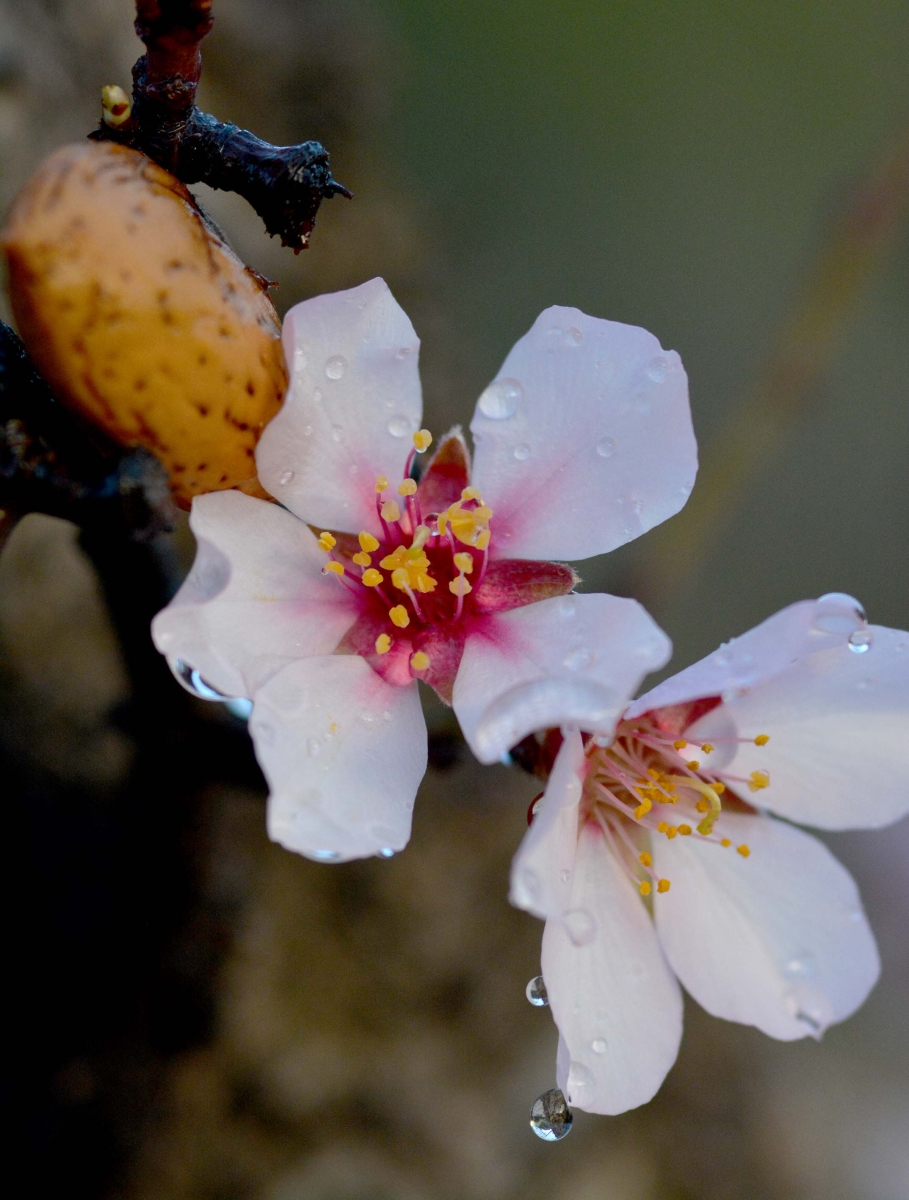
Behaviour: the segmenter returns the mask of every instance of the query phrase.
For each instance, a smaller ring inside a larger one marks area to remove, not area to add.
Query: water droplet
[[[342,378],[346,371],[347,367],[347,361],[343,356],[337,355],[328,359],[325,366],[325,374],[329,379],[336,380]]]
[[[596,934],[596,921],[586,909],[574,909],[566,912],[563,918],[570,939],[575,946],[581,947],[592,942]]]
[[[595,746],[602,748],[606,748],[610,746],[614,739],[611,735],[595,735],[592,739]]]
[[[849,649],[853,652],[859,654],[865,653],[871,649],[873,641],[873,632],[869,629],[862,629],[854,632],[850,635],[848,641]]]
[[[523,395],[523,387],[520,382],[514,379],[504,378],[495,381],[488,386],[478,400],[478,409],[481,414],[489,419],[496,420],[510,418],[515,412],[519,402]]]
[[[633,512],[637,515],[641,515],[644,509],[644,503],[641,499],[637,499],[633,501],[631,506]]]
[[[572,1060],[570,1064],[567,1083],[568,1090],[567,1096],[569,1103],[578,1104],[592,1096],[596,1087],[595,1079],[591,1071],[581,1063]]]
[[[648,378],[655,382],[660,383],[664,381],[667,375],[669,368],[669,364],[666,358],[660,355],[651,360],[646,369],[646,374]]]
[[[315,388],[313,394],[313,398],[314,402],[318,403],[322,401],[323,397],[323,391],[319,388]]]
[[[410,419],[402,415],[397,415],[388,420],[386,428],[389,434],[394,437],[398,438],[402,438],[412,431],[412,424]]]
[[[380,718],[380,714],[369,708],[365,708],[360,711],[359,717],[362,723],[368,726],[376,724]]]
[[[320,861],[330,862],[340,860],[340,855],[338,851],[327,849],[321,849],[313,851],[313,857]]]
[[[525,993],[528,1000],[533,1006],[538,1007],[548,1006],[549,1002],[546,986],[542,976],[536,976],[529,981],[525,989]]]
[[[379,856],[386,858],[390,858],[394,856],[396,852],[395,850],[389,847],[383,847],[379,852]]]
[[[601,1055],[605,1053],[607,1048],[607,1043],[605,1039],[601,1038],[595,1038],[591,1044],[591,1049],[597,1054]]]
[[[307,424],[302,427],[302,432],[303,436],[308,437],[312,436],[313,432],[313,427],[311,424]]]
[[[814,988],[800,984],[786,993],[785,1000],[791,1014],[806,1027],[811,1036],[819,1040],[828,1026],[832,1023],[834,1016],[833,1004],[826,995]]]
[[[808,979],[816,972],[817,961],[813,953],[809,951],[802,951],[791,956],[783,965],[783,972],[789,979]]]
[[[322,751],[322,743],[320,739],[315,737],[309,737],[306,742],[306,752],[308,757],[313,758],[318,758]]]
[[[293,470],[287,469],[280,474],[278,481],[280,486],[285,486],[292,482],[295,477],[295,474]]]
[[[564,659],[564,664],[569,670],[578,671],[585,669],[591,666],[595,657],[593,651],[586,647],[580,646],[574,648],[568,653]]]
[[[181,659],[177,659],[170,665],[175,676],[188,691],[200,698],[212,701],[223,701],[229,698],[227,694],[221,692],[208,683],[197,670]]]
[[[497,540],[503,542],[508,542],[512,540],[514,536],[514,528],[508,525],[506,525],[497,527],[495,534]]]
[[[514,448],[513,454],[514,458],[519,461],[526,461],[529,457],[531,453],[531,448],[527,443],[523,443]]]
[[[344,435],[343,427],[339,425],[333,425],[331,429],[331,437],[336,443],[340,443],[343,439]]]
[[[573,1115],[563,1093],[557,1087],[547,1091],[535,1100],[530,1111],[530,1126],[534,1133],[544,1141],[558,1141],[565,1137],[571,1129]]]
[[[400,360],[406,359],[412,352],[412,348],[404,346],[398,349],[396,353],[396,357]]]
[[[865,611],[857,599],[845,593],[829,593],[822,596],[817,600],[813,627],[821,632],[838,633],[848,633],[861,629],[867,622]]]
[[[559,879],[563,884],[569,882],[571,875],[571,871],[566,868],[559,871]]]
[[[609,458],[613,456],[617,448],[617,444],[614,438],[608,437],[604,437],[597,442],[596,451],[598,455],[604,458]]]
[[[565,340],[569,345],[576,346],[580,345],[583,339],[583,335],[581,330],[575,327],[571,327],[566,331]]]
[[[293,369],[294,373],[303,371],[308,364],[308,356],[302,349],[295,349],[293,359]]]

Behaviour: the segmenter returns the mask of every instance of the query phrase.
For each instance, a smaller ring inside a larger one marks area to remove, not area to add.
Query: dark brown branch
[[[268,232],[296,251],[306,248],[321,201],[339,193],[349,197],[350,192],[331,177],[328,152],[315,140],[288,147],[273,146],[235,125],[223,123],[194,106],[201,69],[200,44],[213,25],[212,0],[137,0],[136,29],[148,52],[133,67],[133,99],[131,116],[120,125],[103,124],[91,136],[99,140],[115,140],[144,152],[186,184],[203,182],[214,188],[236,192],[244,197],[261,217]]]

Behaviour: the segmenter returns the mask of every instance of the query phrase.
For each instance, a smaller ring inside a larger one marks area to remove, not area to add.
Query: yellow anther
[[[652,890],[651,882],[644,880],[639,884],[639,888],[640,892],[644,897],[650,894]]]
[[[769,774],[765,771],[753,771],[749,778],[748,787],[750,791],[755,792],[762,790],[768,787],[770,783],[770,779]]]
[[[387,477],[381,475],[376,477],[375,492],[380,494],[386,490],[389,486],[389,481]]]
[[[369,568],[362,573],[361,580],[366,587],[378,587],[383,581],[383,575],[377,570],[373,568]]]
[[[467,552],[458,552],[453,557],[453,561],[456,568],[461,572],[469,574],[473,572],[474,563],[473,556]]]
[[[727,848],[731,846],[731,841],[727,838],[723,838],[721,841],[721,845]]]
[[[493,515],[493,511],[490,507],[483,505],[478,505],[472,512],[473,517],[478,521],[488,522]]]
[[[466,595],[472,591],[472,587],[468,580],[463,575],[459,575],[458,577],[450,581],[448,586],[453,595],[460,597]]]
[[[661,777],[661,773],[653,768],[648,768],[646,773],[649,778],[655,781],[659,781]]]
[[[400,545],[392,554],[387,555],[380,561],[380,565],[391,572],[391,580],[394,587],[404,591],[417,591],[424,594],[433,591],[436,587],[436,580],[428,573],[429,561],[421,547],[416,545],[406,549]],[[418,530],[427,528],[421,525]]]
[[[760,734],[754,738],[754,745],[761,747],[765,745],[769,742],[769,735],[764,734]]]
[[[634,815],[637,820],[640,820],[649,813],[652,807],[651,801],[645,798],[637,807],[634,811]]]
[[[678,831],[676,827],[672,826],[669,826],[666,831],[666,837],[670,840],[674,839],[677,835]]]
[[[410,550],[411,556],[414,556],[413,552],[423,548],[432,536],[432,532],[428,526],[424,525],[418,525],[415,529]]]
[[[737,847],[737,852],[744,858],[749,857],[751,852],[747,844],[742,844]]]
[[[464,501],[472,500],[481,501],[482,497],[478,488],[472,486],[468,486],[462,490],[461,496],[461,500]]]
[[[393,624],[400,628],[406,628],[410,623],[410,617],[408,612],[404,605],[399,605],[392,607],[389,611],[389,616]]]
[[[657,827],[657,830],[662,833],[666,833],[669,827],[667,822],[663,821],[660,821]]]
[[[670,889],[671,884],[669,879],[665,878],[659,880],[657,887],[658,892],[662,894],[667,893]]]
[[[410,665],[414,671],[424,671],[430,666],[430,658],[424,651],[418,651],[411,656]]]
[[[381,507],[381,515],[383,520],[389,523],[397,522],[400,518],[401,512],[397,502],[393,501],[385,501]]]
[[[700,748],[703,754],[709,754],[714,751],[715,747],[708,742],[704,742]]]
[[[375,552],[379,547],[379,541],[370,533],[366,531],[361,531],[357,538],[362,551],[369,553]]]
[[[371,556],[363,551],[353,554],[353,562],[362,567],[369,567],[371,563]]]
[[[330,533],[326,531],[321,533],[318,539],[318,545],[323,551],[328,552],[333,549],[336,544],[336,538]]]
[[[698,760],[691,760],[686,763],[687,768],[691,770],[696,771],[700,768],[700,764]]]
[[[407,571],[402,566],[393,570],[391,576],[392,585],[399,590],[409,590],[409,579]],[[383,566],[385,564],[383,559]]]
[[[692,834],[692,829],[690,825],[686,824],[680,824],[678,827],[678,831],[680,835],[688,836]]]
[[[685,739],[680,739],[673,742],[673,747],[676,751],[680,751],[686,747],[688,743]]]
[[[344,568],[341,563],[334,561],[330,561],[325,564],[324,570],[335,574],[339,576],[344,576]]]
[[[390,651],[392,643],[391,637],[386,633],[382,633],[376,638],[375,645],[376,654],[383,655]]]
[[[423,453],[432,443],[433,439],[431,434],[427,429],[422,429],[413,434],[413,444],[418,453]]]
[[[639,856],[639,862],[645,867],[650,867],[652,864],[652,856],[647,852],[642,852]]]
[[[484,552],[487,548],[491,538],[491,531],[487,529],[482,531],[481,531],[477,538],[476,543],[476,548]]]
[[[697,802],[695,806],[697,811],[704,813],[708,812],[710,808],[709,802],[705,799],[702,799]]]
[[[714,782],[711,786],[718,795],[722,795],[726,789],[726,785],[721,782]]]
[[[436,525],[437,523],[437,530],[440,536],[444,536],[448,522],[448,509],[438,515]]]
[[[119,85],[107,85],[101,88],[102,116],[105,124],[114,127],[122,125],[131,116],[131,104],[130,99],[126,92]]]
[[[406,479],[397,487],[398,494],[405,497],[414,495],[417,490],[417,485],[415,481],[411,479]]]

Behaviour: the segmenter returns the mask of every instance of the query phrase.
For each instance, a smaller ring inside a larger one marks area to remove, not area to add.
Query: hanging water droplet
[[[542,976],[536,976],[531,979],[526,986],[525,993],[528,1000],[533,1006],[538,1007],[548,1006],[549,1002],[546,986]]]
[[[340,860],[340,855],[338,851],[327,849],[321,849],[313,851],[313,857],[320,861],[330,862]]]
[[[788,1010],[807,1029],[811,1036],[819,1040],[834,1018],[833,1006],[828,996],[814,988],[804,985],[798,985],[786,993],[785,999]]]
[[[669,368],[669,364],[666,358],[660,355],[651,360],[646,369],[646,374],[648,378],[655,382],[660,383],[664,381],[667,375]]]
[[[530,457],[531,451],[531,447],[526,443],[522,443],[515,447],[513,454],[514,458],[519,461],[525,461]]]
[[[295,474],[293,470],[287,469],[280,474],[278,481],[280,486],[285,486],[292,482],[295,477]]]
[[[597,442],[596,451],[599,456],[605,458],[609,458],[613,456],[617,448],[617,444],[614,438],[608,437],[604,437]]]
[[[394,856],[396,852],[393,848],[387,847],[383,847],[379,852],[379,856],[386,858],[390,858]]]
[[[857,599],[845,593],[828,593],[817,599],[813,627],[821,632],[838,633],[848,633],[861,629],[867,622],[865,611]]]
[[[402,415],[397,415],[388,420],[386,428],[389,434],[396,438],[403,438],[411,431],[412,427],[410,419]]]
[[[859,654],[865,653],[871,649],[873,641],[873,632],[869,629],[862,629],[854,632],[850,635],[848,641],[849,649],[853,652]]]
[[[342,378],[346,371],[347,367],[347,360],[342,356],[338,355],[329,358],[326,363],[325,368],[325,374],[329,379],[336,380]]]
[[[185,689],[200,698],[212,701],[224,701],[230,697],[226,694],[221,692],[205,681],[198,671],[187,663],[180,659],[176,659],[171,665],[172,672]]]
[[[601,1055],[605,1053],[607,1049],[607,1043],[605,1039],[601,1038],[595,1038],[591,1044],[591,1048],[595,1054]]]
[[[817,962],[815,955],[809,951],[801,951],[791,956],[783,965],[783,972],[789,979],[808,979],[815,973]]]
[[[593,1095],[596,1087],[594,1076],[586,1066],[573,1060],[570,1064],[567,1083],[567,1100],[573,1104],[579,1104]]]
[[[573,1115],[563,1093],[557,1087],[547,1091],[535,1100],[530,1111],[530,1126],[534,1133],[544,1141],[558,1141],[565,1137],[571,1129]]]
[[[596,922],[590,913],[585,909],[575,909],[565,912],[563,919],[570,939],[575,946],[581,947],[592,942],[596,934]]]
[[[583,670],[592,665],[595,657],[594,652],[587,647],[580,646],[572,649],[566,656],[563,661],[565,666],[570,670],[576,671]]]
[[[322,751],[322,743],[320,739],[315,737],[309,737],[306,742],[306,752],[308,757],[313,758],[319,757]]]
[[[489,419],[495,420],[506,419],[513,415],[523,394],[523,387],[520,382],[514,379],[504,378],[495,381],[488,386],[478,400],[478,409],[481,414]]]
[[[580,345],[583,339],[583,335],[581,330],[575,327],[571,327],[566,331],[565,338],[568,345],[575,346]]]

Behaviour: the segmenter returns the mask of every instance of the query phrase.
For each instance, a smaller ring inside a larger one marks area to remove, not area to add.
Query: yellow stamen
[[[691,760],[686,763],[687,768],[691,770],[696,771],[700,768],[700,764],[698,760]]]
[[[468,580],[462,574],[449,582],[449,590],[456,596],[464,596],[472,591],[472,587]]]
[[[418,651],[411,656],[410,665],[414,671],[424,671],[430,666],[430,658],[424,651]]]
[[[657,887],[658,892],[662,894],[667,893],[670,889],[671,884],[669,879],[665,878],[659,880]]]
[[[325,564],[324,570],[335,574],[341,577],[344,573],[344,568],[341,563],[334,561],[330,561]]]
[[[769,774],[765,771],[755,771],[751,773],[748,784],[749,791],[756,792],[762,790],[768,787],[770,783],[770,779]]]
[[[766,745],[769,741],[769,735],[764,734],[760,734],[754,738],[754,744],[760,747]]]
[[[695,806],[697,811],[704,813],[708,812],[710,808],[709,802],[705,799],[702,799],[697,802]]]
[[[375,552],[379,547],[379,541],[370,533],[366,531],[361,531],[357,538],[362,551],[369,553]]]
[[[363,572],[361,579],[362,583],[368,587],[378,587],[383,581],[383,575],[377,570],[373,568],[369,568]]]
[[[468,486],[462,490],[461,497],[462,501],[474,500],[481,501],[482,499],[481,494],[478,488],[472,486]]]
[[[669,826],[666,831],[666,837],[670,840],[674,839],[678,835],[678,830],[673,826]]]
[[[478,550],[485,551],[489,544],[491,537],[491,533],[489,529],[482,530],[476,539],[476,546]]]
[[[722,795],[726,789],[726,785],[721,782],[715,782],[711,785],[713,789],[718,795]]]
[[[737,852],[744,858],[749,857],[751,852],[747,844],[742,844],[737,847]]]
[[[403,591],[417,591],[424,594],[436,589],[436,580],[428,573],[429,561],[419,542],[429,537],[429,530],[424,526],[418,526],[413,546],[407,548],[400,546],[380,561],[380,565],[391,572],[391,579],[394,587]]]
[[[701,749],[702,753],[707,754],[711,753],[716,748],[711,744],[707,742],[701,745]]]
[[[680,824],[678,827],[678,831],[680,835],[688,836],[692,834],[692,829],[690,825],[686,824]]]
[[[380,475],[376,478],[375,489],[376,493],[380,494],[386,490],[389,486],[389,480],[385,477]]]
[[[410,550],[412,556],[414,556],[413,552],[421,550],[426,544],[432,536],[432,532],[428,526],[424,525],[418,525],[415,529]]]
[[[410,623],[410,617],[408,612],[404,605],[399,605],[392,607],[389,611],[389,616],[393,624],[400,628],[406,628]]]
[[[657,828],[660,833],[666,833],[669,827],[667,822],[663,821],[658,824]]]
[[[318,539],[318,545],[323,551],[328,552],[333,549],[336,544],[336,538],[330,533],[326,531],[321,533]]]
[[[639,884],[639,888],[640,892],[644,897],[650,894],[652,890],[652,887],[649,881],[645,880]]]
[[[431,434],[427,429],[423,429],[413,434],[413,444],[418,453],[423,453],[432,443],[433,439]]]
[[[732,844],[730,839],[726,838],[721,839],[721,846],[728,848]]]
[[[647,852],[642,852],[639,856],[639,862],[644,866],[649,868],[652,864],[652,859],[651,855]]]
[[[362,567],[369,567],[371,563],[371,558],[369,554],[361,551],[354,554],[353,557],[353,562]]]
[[[390,651],[392,643],[391,637],[386,633],[382,633],[376,638],[375,645],[376,654],[383,655]]]
[[[399,590],[409,590],[409,580],[407,572],[402,566],[393,570],[391,576],[391,580],[394,587]],[[386,565],[383,559],[382,566]]]
[[[469,574],[473,572],[474,563],[473,556],[467,552],[458,552],[453,557],[453,561],[456,568],[461,572]]]
[[[722,808],[716,788],[699,779],[679,776],[671,776],[677,783],[700,792],[708,804],[709,810],[697,827],[697,831],[705,836],[711,832],[715,823],[721,812]]]
[[[417,490],[417,485],[415,481],[411,479],[406,479],[399,485],[397,490],[399,495],[404,496],[411,496],[415,494]]]
[[[395,501],[385,501],[381,507],[381,513],[382,519],[389,523],[397,522],[400,519],[401,513],[399,506]]]
[[[102,114],[103,119],[106,124],[115,128],[126,122],[131,114],[131,105],[130,98],[124,90],[117,85],[107,85],[101,88]]]
[[[686,747],[688,743],[685,739],[680,739],[673,742],[673,747],[676,751],[680,751]]]

